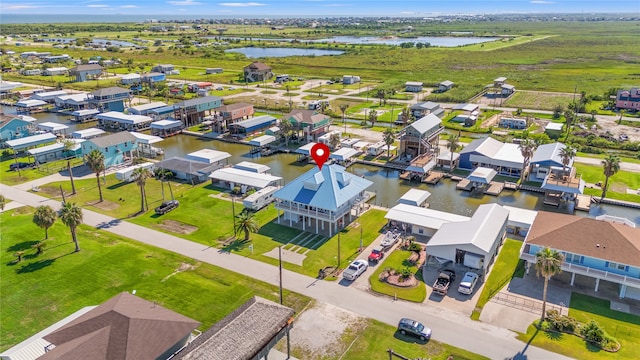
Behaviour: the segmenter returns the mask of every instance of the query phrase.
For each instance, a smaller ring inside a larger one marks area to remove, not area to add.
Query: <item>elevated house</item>
[[[98,121],[98,126],[107,129],[115,130],[138,131],[148,130],[153,120],[151,117],[142,115],[130,115],[115,111],[109,111],[111,112],[100,113],[95,116]]]
[[[5,145],[15,151],[24,151],[41,145],[50,144],[57,140],[57,136],[53,134],[49,133],[40,134],[27,136],[5,141]]]
[[[125,104],[131,102],[133,96],[131,90],[118,87],[109,87],[105,88],[99,89],[88,94],[88,102],[91,107],[98,109],[102,112],[116,111],[123,112],[126,108]]]
[[[561,200],[573,201],[580,194],[584,193],[585,181],[577,174],[573,164],[573,159],[569,159],[566,167],[562,162],[561,150],[567,147],[561,143],[552,143],[539,146],[534,153],[530,161],[529,168],[529,180],[534,181],[542,182],[541,188],[545,190],[545,194],[544,203],[550,205],[559,205]]]
[[[128,113],[134,115],[148,115],[151,110],[159,108],[166,107],[167,105],[166,103],[162,102],[153,102],[149,103],[141,104],[138,105],[129,107],[127,110]]]
[[[252,63],[244,68],[244,77],[246,82],[259,82],[266,81],[272,78],[274,74],[271,67],[266,65],[263,63],[257,61]]]
[[[83,64],[75,67],[69,70],[69,75],[73,77],[75,76],[76,82],[83,82],[94,79],[99,78],[102,74],[104,70],[102,66],[98,64]]]
[[[640,87],[634,87],[629,90],[624,89],[617,92],[615,101],[615,105],[617,109],[624,110],[632,112],[636,112],[640,110]]]
[[[206,96],[183,101],[173,105],[174,111],[173,117],[183,123],[186,128],[201,123],[205,116],[211,116],[215,110],[222,106],[222,98],[215,96]]]
[[[424,155],[431,157],[436,155],[438,151],[438,142],[439,134],[445,129],[442,125],[442,120],[434,114],[428,114],[401,130],[400,135],[400,156],[407,160],[413,160]],[[435,167],[435,159],[433,164]]]
[[[217,109],[218,115],[214,117],[215,121],[214,126],[214,131],[219,133],[223,133],[227,132],[230,124],[246,119],[252,116],[255,112],[254,108],[252,104],[244,103],[234,103],[236,104],[223,105]]]
[[[361,81],[360,77],[359,76],[349,75],[343,75],[342,83],[345,85],[348,85],[357,83]]]
[[[133,159],[134,151],[139,147],[135,137],[126,131],[122,131],[104,136],[93,138],[82,142],[82,152],[83,156],[88,155],[91,151],[96,150],[100,151],[104,156],[104,160],[105,168],[107,168],[129,162]]]
[[[146,73],[141,76],[141,82],[150,84],[158,82],[165,81],[166,77],[165,73],[159,72],[148,72],[150,73]]]
[[[443,81],[438,84],[438,91],[440,92],[444,92],[449,90],[453,88],[454,84],[454,82],[447,80]]]
[[[120,79],[121,84],[126,85],[140,84],[142,82],[142,78],[140,74],[133,73],[129,73],[131,74],[122,75]]]
[[[287,184],[274,194],[276,208],[278,212],[278,222],[293,227],[297,227],[318,234],[322,231],[331,237],[360,215],[364,210],[365,203],[369,197],[365,191],[372,185],[371,181],[347,172],[345,168],[337,165],[324,165],[320,171],[315,167]]]
[[[68,109],[76,111],[85,109],[88,105],[88,93],[77,93],[79,94],[74,94],[58,96],[55,98],[55,102],[56,108],[61,109]]]
[[[53,91],[47,91],[43,92],[35,93],[30,96],[31,99],[44,101],[50,104],[55,103],[56,98],[60,96],[64,96],[68,95],[67,91],[61,90],[55,90]]]
[[[46,76],[51,76],[66,75],[69,73],[69,69],[65,67],[52,67],[44,70],[43,73]]]
[[[408,81],[405,83],[405,91],[408,92],[421,92],[423,89],[424,82]]]
[[[331,118],[327,115],[312,110],[300,109],[295,109],[283,116],[290,122],[294,129],[301,131],[306,142],[317,142],[319,137],[328,132],[331,124]]]
[[[148,360],[167,359],[191,342],[198,335],[193,333],[201,323],[131,294],[124,292],[97,306],[86,307],[42,331],[2,354],[2,359],[39,359],[43,360],[66,359],[131,359]]]
[[[567,146],[563,143],[555,142],[556,143],[545,144],[538,146],[532,156],[529,163],[529,173],[528,180],[533,181],[541,182],[553,171],[566,171],[570,172],[573,165],[573,158],[569,159],[568,163],[565,167],[562,161],[561,152]]]
[[[467,170],[474,170],[479,167],[489,168],[495,170],[497,174],[506,176],[519,177],[523,167],[524,159],[519,149],[517,144],[506,144],[492,138],[488,137],[487,138],[474,140],[460,151],[459,168]]]
[[[25,137],[32,135],[36,128],[35,123],[35,118],[23,115],[10,115],[0,114],[0,141],[3,142]]]
[[[417,119],[419,119],[430,114],[434,114],[440,118],[442,118],[445,112],[443,108],[437,103],[429,101],[421,102],[414,104],[410,106],[410,110],[413,116]]]
[[[242,137],[259,132],[263,131],[274,126],[277,122],[276,118],[270,115],[262,115],[264,116],[253,117],[248,119],[233,123],[229,125],[229,129],[231,133]]]
[[[546,246],[564,254],[564,261],[561,266],[563,273],[552,278],[554,280],[567,281],[572,286],[578,285],[592,288],[596,291],[611,291],[619,297],[640,300],[640,230],[630,220],[603,216],[595,219],[551,212],[539,211],[521,249],[520,258],[526,261],[526,270],[528,274],[535,265],[537,253]]]
[[[159,64],[153,67],[152,66],[151,72],[166,74],[171,74],[175,70],[175,66],[171,64]]]

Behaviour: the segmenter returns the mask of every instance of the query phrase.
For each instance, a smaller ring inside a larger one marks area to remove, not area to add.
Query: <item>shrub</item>
[[[559,314],[557,310],[551,310],[547,312],[547,320],[552,328],[559,331],[570,332],[574,332],[578,325],[577,320],[568,316],[564,316]]]
[[[405,281],[410,278],[413,274],[412,270],[408,267],[405,267],[398,271],[398,272],[400,275],[400,281]]]
[[[597,322],[592,320],[581,329],[581,333],[585,338],[587,340],[594,343],[601,344],[604,339],[604,332]]]
[[[422,248],[417,242],[411,242],[409,246],[409,250],[415,252],[419,252],[423,249]]]

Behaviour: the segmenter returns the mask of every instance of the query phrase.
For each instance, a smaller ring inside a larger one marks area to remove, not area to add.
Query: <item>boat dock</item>
[[[431,171],[426,178],[423,179],[422,182],[425,183],[434,185],[438,183],[442,178],[445,175],[441,172],[435,171]]]
[[[590,206],[592,202],[592,196],[588,195],[580,194],[576,196],[576,204],[575,208],[576,210],[587,211],[587,213],[590,209]]]
[[[461,179],[456,186],[456,189],[466,191],[471,191],[473,187],[473,185],[471,181],[467,179]]]
[[[499,182],[491,181],[489,185],[484,191],[484,193],[489,195],[498,196],[504,188],[505,186],[504,182]]]

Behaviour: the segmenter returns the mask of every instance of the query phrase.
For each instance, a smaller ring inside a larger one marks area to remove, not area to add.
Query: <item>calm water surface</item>
[[[461,191],[455,188],[456,183],[448,179],[443,179],[438,185],[430,185],[413,182],[398,180],[399,172],[366,165],[356,164],[349,168],[350,172],[368,179],[373,182],[370,191],[376,192],[376,196],[372,203],[386,207],[392,207],[401,196],[411,188],[417,188],[429,191],[432,194],[428,200],[430,208],[466,216],[472,215],[480,204],[493,203],[529,209],[562,212],[566,209],[544,205],[542,195],[525,191],[519,192],[505,190],[498,197]],[[205,139],[187,135],[178,135],[164,140],[156,145],[165,149],[164,158],[179,156],[205,148],[209,148],[230,153],[229,163],[233,164],[242,161],[251,161],[269,166],[274,175],[282,176],[287,183],[291,181],[316,165],[297,163],[297,154],[277,154],[265,157],[257,156],[252,157],[249,153],[250,147],[245,145]],[[578,211],[574,213],[579,216],[596,216],[606,214],[628,218],[640,226],[640,210],[623,207],[604,205],[592,206],[589,213]],[[71,127],[68,134],[77,129],[87,128],[95,126],[95,122],[80,124],[69,122],[68,117],[50,113],[32,114],[37,119],[37,123],[48,121],[63,123]],[[2,111],[6,113],[15,113],[15,109],[8,107],[2,107]]]
[[[232,52],[241,53],[250,58],[278,57],[299,56],[317,56],[340,55],[344,53],[343,51],[331,50],[310,49],[298,48],[271,48],[249,47],[244,47],[240,48],[237,48],[225,50],[225,52]]]

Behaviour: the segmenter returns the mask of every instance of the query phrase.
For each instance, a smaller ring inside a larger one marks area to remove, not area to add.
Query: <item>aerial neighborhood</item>
[[[123,20],[43,23],[34,15],[9,14],[0,31],[2,74],[0,81],[0,232],[2,240],[0,291],[0,359],[238,359],[637,359],[640,333],[640,79],[635,72],[640,50],[626,32],[640,20],[637,14],[621,11],[622,15],[524,14],[405,17],[272,18],[185,16],[124,15]],[[257,4],[241,6],[252,12]]]

